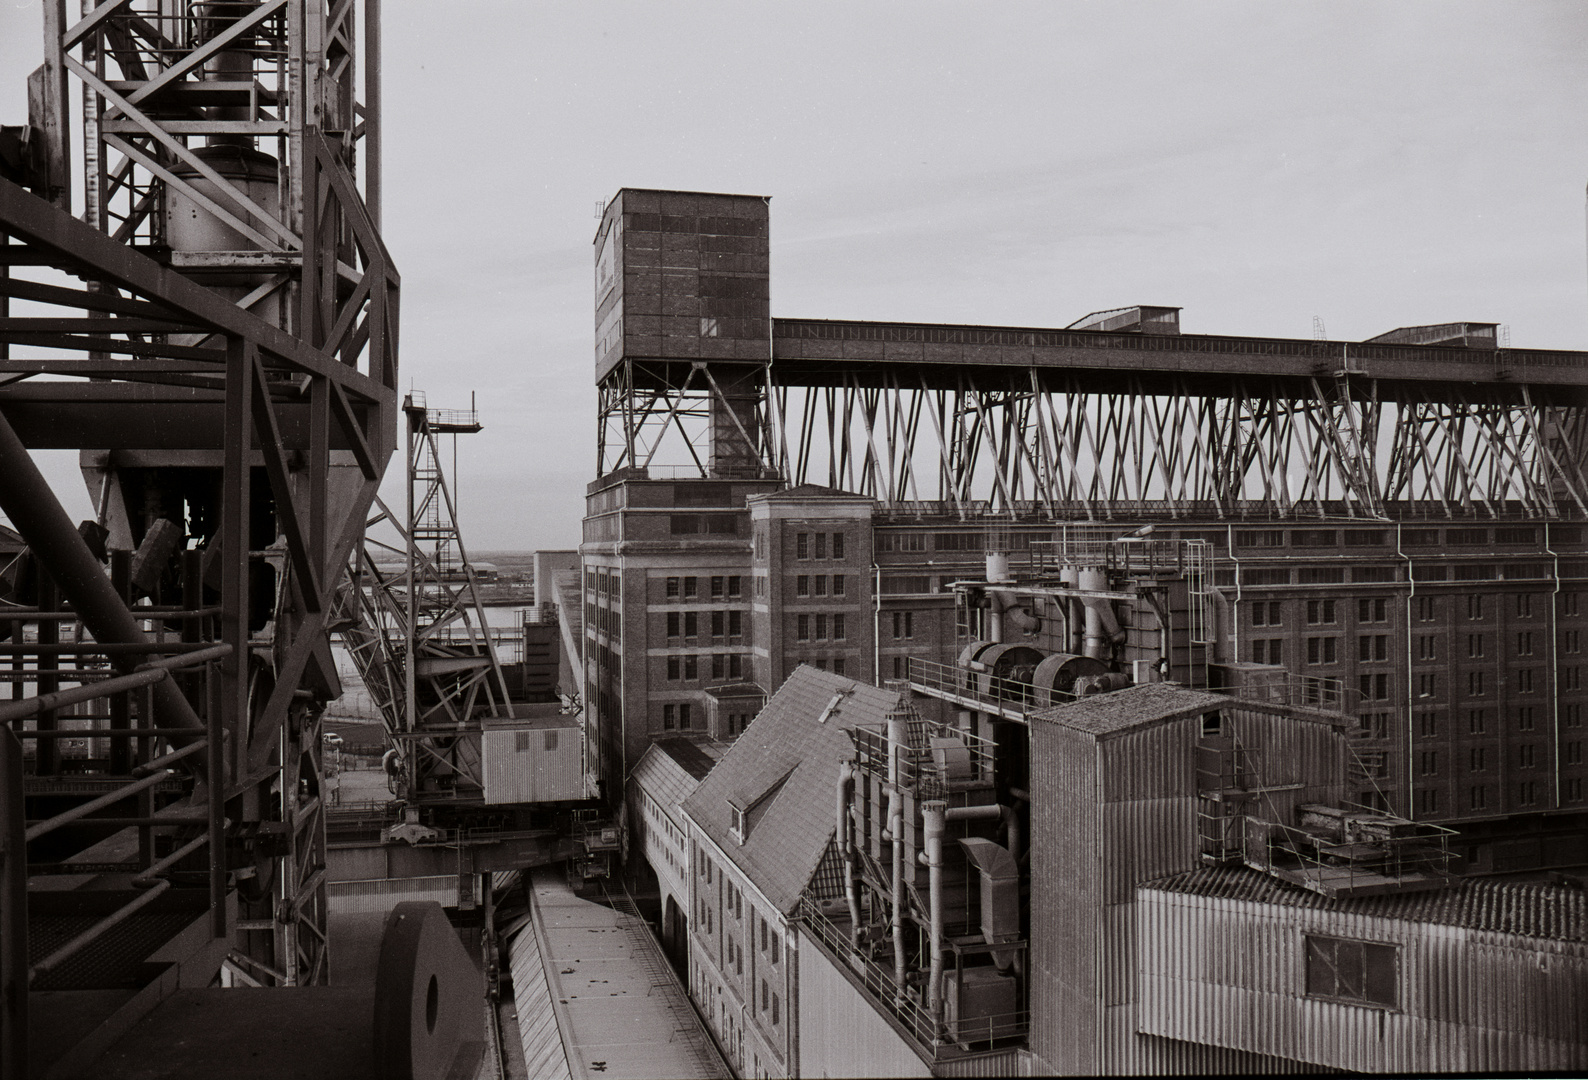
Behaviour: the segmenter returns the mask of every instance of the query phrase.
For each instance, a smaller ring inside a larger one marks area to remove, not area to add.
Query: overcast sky
[[[1183,306],[1183,331],[1310,338],[1318,315],[1333,339],[1357,340],[1403,325],[1468,319],[1506,323],[1516,347],[1588,348],[1584,189],[1588,174],[1588,7],[1580,3],[662,3],[386,2],[386,239],[403,276],[402,378],[440,407],[462,405],[477,390],[486,432],[460,440],[461,516],[470,549],[573,547],[595,458],[591,247],[599,206],[625,185],[770,195],[774,316],[1061,326],[1094,309],[1141,303]],[[0,0],[0,123],[25,117],[24,74],[38,63],[37,0]]]

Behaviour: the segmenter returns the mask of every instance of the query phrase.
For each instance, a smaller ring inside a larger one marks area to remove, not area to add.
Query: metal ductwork
[[[958,841],[969,860],[980,873],[981,930],[986,944],[993,945],[1020,940],[1019,873],[1017,862],[1007,849],[985,838],[969,837]],[[997,950],[992,953],[995,964],[1001,972],[1009,969],[1014,960],[1014,950]]]

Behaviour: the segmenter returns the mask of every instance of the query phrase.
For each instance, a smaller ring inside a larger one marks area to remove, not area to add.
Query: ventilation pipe
[[[1066,635],[1069,652],[1078,655],[1083,655],[1083,639],[1084,607],[1079,599],[1073,597],[1059,602],[1064,608]],[[1078,571],[1073,565],[1061,568],[1060,576],[1065,589],[1078,589]]]
[[[836,827],[845,867],[845,893],[851,921],[850,941],[852,947],[858,947],[861,924],[860,909],[856,884],[857,872],[855,856],[854,826],[851,808],[856,777],[854,763],[846,761],[840,764],[836,795]]]
[[[985,838],[969,837],[958,840],[968,860],[980,871],[981,927],[984,940],[989,945],[1011,944],[1019,941],[1020,931],[1018,866],[1008,850]],[[998,971],[1007,971],[1015,960],[1016,948],[994,949],[992,955]]]
[[[942,885],[943,856],[942,847],[946,826],[947,806],[943,800],[932,800],[923,805],[925,844],[924,856],[928,867],[930,956],[928,994],[928,1009],[935,1033],[942,1019],[943,944]]]
[[[905,984],[905,963],[903,909],[903,843],[902,796],[900,788],[900,759],[905,743],[905,718],[903,712],[896,708],[888,716],[889,746],[888,771],[888,828],[892,845],[891,902],[891,930],[894,953],[895,984],[898,1001],[902,1006]]]
[[[1002,589],[988,589],[991,625],[996,641],[1002,642],[1004,627],[1009,626],[1023,634],[1030,635],[1040,627],[1041,621],[1014,591]]]
[[[1082,599],[1085,609],[1084,655],[1101,660],[1107,658],[1109,645],[1124,640],[1124,634],[1107,599],[1100,597],[1088,597]],[[1107,572],[1099,566],[1079,569],[1077,576],[1077,587],[1085,592],[1105,592],[1108,588]]]

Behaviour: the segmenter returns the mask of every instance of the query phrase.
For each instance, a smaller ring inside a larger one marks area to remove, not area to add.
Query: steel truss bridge
[[[1156,514],[1215,519],[1267,516],[1400,517],[1480,514],[1573,517],[1588,515],[1588,352],[1403,345],[1191,335],[773,318],[767,364],[626,356],[600,379],[598,471],[647,466],[651,475],[760,475],[831,486],[872,496],[886,506],[1092,519],[1135,504]],[[729,471],[714,464],[734,456],[712,451],[723,442],[754,449],[753,466]]]
[[[45,0],[44,64],[30,81],[30,124],[5,132],[23,165],[0,183],[0,504],[37,560],[39,587],[0,610],[14,700],[0,706],[0,780],[7,830],[0,859],[0,1073],[26,1076],[29,988],[76,989],[71,970],[91,971],[179,893],[207,912],[208,967],[266,987],[328,981],[319,713],[340,691],[329,645],[338,589],[395,443],[399,278],[379,235],[379,9],[375,1],[253,0],[237,3],[107,0],[68,20],[64,2]],[[26,887],[41,858],[124,881],[96,919],[47,955],[29,957],[28,936],[49,940],[53,908]],[[34,451],[79,450],[98,520],[75,525],[39,471]],[[128,826],[140,841],[106,855],[106,842],[71,853],[101,833],[72,835],[90,813],[101,828]],[[53,747],[68,736],[106,750],[73,773]],[[74,1046],[47,1047],[59,1071],[105,1048],[90,1035]]]

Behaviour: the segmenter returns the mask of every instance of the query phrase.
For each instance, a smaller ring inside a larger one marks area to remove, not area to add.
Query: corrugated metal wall
[[[798,1058],[802,1077],[931,1077],[932,1071],[889,1024],[863,994],[849,982],[817,944],[801,934],[798,949]]]
[[[330,882],[327,886],[328,905],[337,913],[380,912],[390,911],[397,903],[408,901],[434,901],[448,907],[456,907],[459,902],[459,878],[455,875],[406,878],[384,878],[371,880]]]
[[[1583,944],[1341,912],[1267,905],[1242,900],[1143,890],[1139,902],[1141,1026],[1155,1034],[1252,1050],[1349,1070],[1422,1072],[1581,1069],[1588,1066],[1588,949]],[[1399,1009],[1372,1008],[1305,997],[1304,933],[1399,944]]]
[[[484,778],[484,801],[491,805],[579,799],[583,797],[582,762],[582,740],[577,726],[549,728],[487,730],[481,734]],[[528,748],[517,749],[520,735],[528,735]]]
[[[1090,1074],[1102,1071],[1097,1054],[1097,1024],[1103,871],[1099,806],[1101,796],[1097,748],[1091,737],[1039,720],[1031,724],[1031,952],[1030,1000],[1032,1049],[1060,1072]]]

